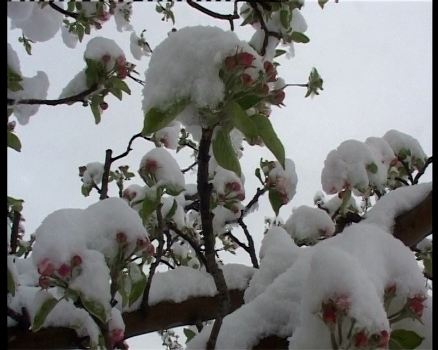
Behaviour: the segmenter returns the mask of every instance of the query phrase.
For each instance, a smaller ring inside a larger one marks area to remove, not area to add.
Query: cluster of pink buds
[[[137,192],[128,188],[127,188],[123,190],[122,194],[122,198],[128,201],[129,202],[133,200],[137,195]]]
[[[355,349],[387,349],[389,346],[389,341],[390,335],[387,330],[383,330],[379,332],[370,335],[366,329],[361,329],[363,330],[358,331],[353,335],[352,340]]]
[[[64,279],[71,276],[72,269],[82,264],[82,259],[78,254],[72,257],[70,264],[63,263],[56,269],[51,261],[48,258],[44,258],[37,266],[37,270],[40,275],[39,282],[39,286],[44,289],[46,289],[50,286],[51,282],[51,277],[55,277]]]
[[[323,301],[321,308],[322,319],[330,328],[337,324],[340,318],[348,315],[350,308],[351,303],[348,296],[344,295],[341,295],[335,298],[329,298]]]
[[[117,345],[123,341],[124,337],[124,330],[120,329],[115,329],[111,331],[111,341],[113,348],[116,344]],[[121,347],[116,347],[119,348]],[[127,350],[127,347],[126,348]]]
[[[407,298],[407,302],[405,306],[406,309],[408,313],[408,315],[415,319],[421,319],[422,316],[424,311],[424,302],[427,298],[424,293],[420,292],[411,297]]]
[[[126,63],[126,58],[124,55],[120,55],[120,56],[116,58],[115,65],[115,69],[117,73],[117,77],[121,79],[125,79],[128,75],[128,69]],[[107,54],[106,54],[102,56],[102,60],[106,65],[112,59],[111,55]]]

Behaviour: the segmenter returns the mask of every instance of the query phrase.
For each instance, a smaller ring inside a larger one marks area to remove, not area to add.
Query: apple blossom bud
[[[102,110],[106,110],[108,107],[108,103],[104,102],[103,101],[100,105],[100,107]]]
[[[269,93],[269,86],[267,84],[263,84],[261,88],[261,93],[265,95],[268,95]]]
[[[121,79],[125,79],[128,75],[128,69],[124,66],[120,67],[119,67],[117,74],[117,78],[118,77]]]
[[[116,62],[118,66],[125,66],[126,64],[126,57],[123,55],[119,55],[121,56],[117,57]]]
[[[125,243],[127,241],[127,237],[125,233],[121,232],[119,232],[118,234],[117,232],[116,238],[117,242],[121,244]]]
[[[124,336],[124,330],[120,329],[116,329],[111,331],[111,340],[114,342],[118,342],[122,340],[123,340]]]
[[[69,265],[65,264],[63,264],[59,267],[58,272],[61,277],[65,277],[69,275],[71,270]]]
[[[243,73],[241,76],[241,80],[245,86],[251,86],[252,82],[253,82],[252,78],[249,74]]]
[[[82,259],[79,255],[75,255],[75,257],[74,255],[71,262],[72,266],[78,266],[82,264]]]
[[[147,159],[144,166],[145,167],[147,171],[152,173],[156,171],[158,167],[157,164],[157,162],[155,160]]]
[[[255,59],[253,55],[249,53],[245,52],[241,52],[235,56],[236,58],[236,60],[239,65],[243,65],[246,68],[251,66],[254,59]]]
[[[367,334],[363,331],[360,332],[355,334],[354,337],[354,344],[356,348],[367,348],[368,344],[368,338]]]
[[[226,57],[224,61],[225,68],[228,70],[231,70],[236,67],[237,64],[236,59],[234,56],[228,56],[230,57]]]
[[[235,205],[233,205],[230,210],[232,210],[230,211],[234,214],[238,214],[240,211],[239,207]]]
[[[97,17],[99,19],[97,20],[103,21],[107,21],[109,18],[109,13],[107,11],[103,11],[103,13]]]
[[[240,193],[237,195],[237,199],[241,201],[243,201],[245,198],[245,194],[244,193]]]
[[[111,59],[111,56],[108,54],[106,54],[102,56],[102,60],[104,63],[108,63]]]
[[[102,26],[100,23],[96,22],[97,23],[94,23],[95,28],[98,30],[99,30],[103,27]]]
[[[397,285],[393,284],[391,285],[390,285],[386,287],[384,293],[385,291],[385,295],[390,296],[395,295],[396,291],[396,286]]]
[[[155,251],[155,248],[153,244],[151,243],[149,243],[146,249],[146,253],[149,255],[154,255]]]
[[[52,274],[54,270],[53,264],[51,263],[50,262],[48,258],[45,258],[39,263],[37,267],[38,273],[42,276],[48,276]]]
[[[278,91],[273,95],[271,102],[272,100],[272,104],[277,105],[281,105],[283,102],[285,98],[285,92],[282,90]]]
[[[10,132],[14,131],[16,124],[16,122],[14,121],[10,121],[12,122],[8,122],[7,127],[8,131],[12,131]]]
[[[388,348],[389,344],[389,336],[390,338],[388,331],[384,330],[380,332],[380,340],[378,346],[378,348]]]
[[[329,310],[327,310],[323,312],[322,317],[324,322],[328,325],[335,325],[337,321],[336,311],[333,309]]]
[[[264,68],[268,77],[268,82],[275,82],[277,73],[275,66],[269,61],[265,61],[264,64]]]
[[[408,298],[407,305],[407,306],[411,312],[417,316],[419,318],[421,318],[424,310],[424,308],[423,301],[425,300],[417,297],[412,297],[414,298]]]
[[[44,276],[40,276],[38,282],[39,287],[41,287],[43,289],[48,289],[50,287],[51,283],[50,279],[48,277]]]

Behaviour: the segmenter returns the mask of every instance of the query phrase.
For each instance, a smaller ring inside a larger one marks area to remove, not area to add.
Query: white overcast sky
[[[312,67],[316,67],[324,80],[324,91],[313,99],[304,99],[305,89],[290,87],[286,90],[285,108],[273,107],[271,120],[285,146],[287,156],[295,162],[298,176],[297,194],[289,205],[282,208],[280,215],[286,220],[293,207],[313,204],[313,193],[321,189],[320,176],[324,160],[329,152],[347,139],[365,140],[369,136],[381,136],[390,129],[396,129],[417,138],[428,156],[432,155],[432,1],[343,1],[336,4],[331,0],[322,11],[315,1],[307,1],[302,12],[308,24],[309,43],[295,45],[295,58],[288,60],[282,56],[278,72],[289,83],[305,83]],[[141,130],[143,118],[141,107],[141,86],[130,80],[131,96],[124,95],[123,102],[108,97],[109,109],[103,113],[101,124],[95,125],[91,110],[78,104],[72,106],[42,107],[26,126],[17,125],[16,130],[23,145],[21,154],[8,149],[8,195],[25,200],[24,211],[26,233],[32,233],[49,213],[61,208],[72,207],[85,208],[99,199],[95,191],[86,199],[81,194],[78,167],[94,161],[104,162],[105,150],[111,147],[115,155],[124,152],[131,136]],[[51,41],[33,44],[32,56],[28,56],[18,41],[21,30],[8,30],[8,41],[19,54],[23,76],[34,76],[38,70],[46,71],[50,81],[48,99],[57,99],[60,91],[85,65],[83,53],[88,37],[72,51],[63,44],[59,33]],[[146,37],[152,49],[165,38],[172,27],[171,22],[162,22],[153,2],[134,2],[132,23],[137,33],[147,28]],[[274,159],[266,149],[246,147],[241,161],[246,179],[245,187],[248,201],[255,192],[258,182],[253,175],[261,157]],[[213,25],[229,29],[228,22],[213,19],[194,10],[183,2],[175,4],[176,28],[194,25]],[[129,32],[118,33],[112,20],[99,31],[92,34],[114,39],[125,51],[128,61],[135,62],[143,80],[149,57],[139,61],[134,60],[129,50]],[[262,198],[258,212],[246,220],[258,247],[262,237],[264,216],[273,216],[267,198]],[[136,140],[129,156],[118,162],[115,166],[128,164],[136,172],[141,158],[153,145],[143,140]],[[161,348],[160,342],[155,335],[130,340],[131,348]],[[221,13],[232,13],[232,2],[201,2],[204,6]],[[242,252],[236,256],[224,255],[225,262],[249,263],[249,258]],[[183,168],[193,163],[189,151],[182,151],[177,158]],[[236,32],[241,39],[249,39],[253,32],[251,28],[236,25]],[[423,181],[431,181],[432,173],[430,168],[423,177]],[[110,195],[117,196],[116,185],[110,188]],[[187,182],[194,182],[195,176],[187,176]],[[131,183],[142,183],[138,176]]]

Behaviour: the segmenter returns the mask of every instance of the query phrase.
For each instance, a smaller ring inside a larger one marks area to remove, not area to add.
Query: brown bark
[[[215,297],[195,297],[180,303],[162,302],[152,306],[148,318],[143,318],[139,312],[127,313],[123,315],[125,321],[127,338],[144,334],[163,329],[186,325],[194,324],[199,320],[203,321],[215,318],[218,310],[219,298]],[[19,327],[10,327],[8,331],[8,349],[56,349],[77,347],[77,338],[74,330],[63,328],[46,328],[34,333],[30,331],[20,331]],[[432,232],[432,191],[426,198],[410,211],[399,215],[396,219],[394,229],[394,236],[410,247],[415,245]],[[287,349],[287,339],[274,336],[266,336],[253,349]],[[231,307],[228,311],[233,312],[243,304],[243,297],[244,291],[230,290]]]

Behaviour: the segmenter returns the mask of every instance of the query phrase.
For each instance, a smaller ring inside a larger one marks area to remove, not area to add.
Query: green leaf
[[[45,321],[45,320],[49,314],[57,304],[58,303],[58,299],[57,299],[47,292],[47,299],[43,302],[38,310],[35,315],[31,326],[31,330],[34,332],[38,331],[43,325]]]
[[[418,335],[416,332],[403,329],[396,329],[391,332],[389,343],[389,349],[414,349],[418,347],[422,342],[424,338]]]
[[[82,42],[85,32],[85,31],[84,27],[80,24],[77,24],[76,26],[76,30],[79,41],[80,42]]]
[[[68,1],[67,10],[69,12],[74,12],[75,8],[75,2],[73,1]]]
[[[106,323],[108,316],[104,306],[100,301],[94,298],[88,297],[81,295],[81,301],[87,311],[91,314],[99,319],[102,323]]]
[[[264,99],[260,95],[252,94],[245,94],[243,97],[236,100],[237,104],[245,111],[250,108],[254,106]]]
[[[273,154],[276,158],[280,164],[285,170],[285,152],[284,147],[273,128],[271,123],[267,117],[259,114],[256,114],[250,117],[256,125],[259,135],[263,142],[266,146]]]
[[[250,145],[254,145],[258,139],[258,131],[256,126],[250,117],[246,113],[238,103],[232,100],[224,107],[228,113],[235,128],[242,132]]]
[[[171,105],[171,107],[164,111],[158,108],[154,107],[152,108],[145,114],[144,123],[142,134],[144,136],[151,134],[165,127],[176,118],[179,113],[183,111],[190,102],[190,99],[183,99]]]
[[[278,216],[279,212],[280,209],[283,205],[282,201],[278,192],[273,189],[269,189],[269,200],[272,207],[274,211],[276,216]]]
[[[160,202],[160,198],[158,197],[153,199],[146,195],[143,201],[142,212],[142,218],[145,219],[154,212],[157,208]]]
[[[195,332],[187,328],[185,328],[183,329],[184,335],[185,335],[187,339],[186,340],[186,345],[196,334]]]
[[[7,268],[7,290],[13,295],[11,296],[15,296],[16,286],[15,280],[14,280],[12,272],[10,270],[9,265]]]
[[[329,1],[327,0],[318,0],[318,3],[322,10],[324,7],[324,5]]]
[[[235,151],[232,145],[230,137],[228,133],[221,127],[216,132],[215,137],[212,142],[213,153],[218,165],[226,169],[235,172],[240,178],[241,174],[241,169],[240,164]]]
[[[114,77],[110,77],[108,80],[109,83],[116,88],[125,92],[129,95],[131,94],[131,91],[126,82],[121,79],[117,77],[113,76]]]
[[[366,169],[367,171],[373,173],[371,174],[376,174],[378,172],[378,168],[376,164],[373,162],[371,163],[366,165]]]
[[[131,292],[131,288],[132,284],[131,280],[128,274],[123,273],[120,279],[119,280],[119,288],[118,290],[121,295],[122,299],[122,307],[125,308],[128,304],[129,300],[129,296]]]
[[[254,15],[252,11],[251,14],[248,15],[241,24],[240,26],[244,26],[254,21]]]
[[[264,182],[261,177],[261,173],[260,168],[256,168],[255,171],[255,175],[260,181],[264,186]]]
[[[433,266],[432,261],[432,253],[428,253],[426,258],[425,256],[422,260],[423,260],[424,268],[424,272],[431,276],[433,276],[432,271]]]
[[[280,19],[282,26],[286,29],[288,29],[290,26],[289,15],[289,11],[283,9],[283,10],[280,11]]]
[[[178,204],[176,200],[174,199],[173,203],[171,208],[165,216],[166,219],[171,219],[175,214],[178,207]]]
[[[162,8],[163,7],[157,4],[155,10],[156,8],[156,12],[161,13],[165,10]]]
[[[341,216],[345,216],[345,215],[348,211],[348,209],[352,193],[351,189],[346,189],[343,193],[341,206],[340,207],[339,212]]]
[[[129,307],[139,299],[145,290],[147,279],[143,272],[141,274],[140,280],[139,278],[136,282],[132,281],[131,294],[130,292],[129,300],[129,304],[128,302]]]
[[[16,211],[21,212],[23,208],[23,206],[24,200],[20,199],[16,199],[12,197],[8,196],[7,195],[7,200],[8,206],[10,206],[12,211]]]
[[[21,151],[21,143],[19,139],[16,134],[8,130],[7,133],[7,146],[19,152]]]
[[[87,88],[89,88],[95,84],[98,83],[100,78],[99,69],[95,61],[90,59],[85,59],[87,66],[85,70],[86,78],[86,82]]]
[[[280,49],[276,49],[275,51],[275,55],[274,58],[277,57],[278,57],[288,52],[285,50]]]
[[[110,93],[111,93],[117,98],[120,100],[122,100],[122,90],[116,87],[109,87],[108,89]]]
[[[310,40],[307,36],[300,32],[292,32],[292,34],[290,36],[291,40],[297,43],[308,43]]]
[[[100,123],[101,119],[101,110],[99,104],[100,106],[100,99],[98,96],[94,96],[92,99],[90,106],[92,112],[95,120],[95,123],[96,125]]]

